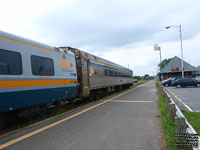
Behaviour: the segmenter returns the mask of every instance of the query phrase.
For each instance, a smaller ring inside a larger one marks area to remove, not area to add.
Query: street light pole
[[[181,25],[179,25],[180,37],[181,51],[182,65],[182,78],[184,78],[184,72],[183,59],[183,53],[182,42],[182,38]]]
[[[181,68],[182,72],[182,78],[184,78],[184,71],[183,58],[183,51],[182,42],[182,38],[181,25],[177,26],[173,25],[174,26],[168,26],[164,28],[168,29],[172,27],[178,27],[179,29],[180,35],[180,39],[181,51],[181,55],[182,63],[181,61],[182,66],[182,70]]]

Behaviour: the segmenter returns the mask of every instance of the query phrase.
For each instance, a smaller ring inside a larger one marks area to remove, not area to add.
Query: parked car
[[[162,80],[161,82],[162,86],[164,82],[168,80],[166,79],[167,80]]]
[[[181,78],[182,77],[174,77],[170,78],[166,80],[165,79],[162,83],[162,85],[167,87],[168,86],[172,86],[172,83]]]
[[[200,77],[199,76],[197,77],[193,78],[198,81],[200,81]]]
[[[169,78],[169,79],[163,81],[162,84],[164,86],[170,86],[173,78]]]
[[[183,78],[179,76],[177,77],[175,77],[172,79],[171,86],[173,86],[173,83],[179,79]],[[189,77],[184,77],[187,78]]]
[[[200,87],[200,81],[195,80],[190,78],[183,78],[176,80],[173,84],[173,86],[176,86],[177,88],[189,86],[193,86]]]
[[[133,79],[133,83],[139,82],[138,81],[138,79]]]

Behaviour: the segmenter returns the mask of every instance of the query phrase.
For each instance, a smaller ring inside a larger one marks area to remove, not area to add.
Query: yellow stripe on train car
[[[41,86],[56,85],[72,84],[76,84],[77,82],[77,80],[31,80],[31,81],[29,80],[27,81],[0,81],[0,88],[18,87],[22,87],[35,86]]]

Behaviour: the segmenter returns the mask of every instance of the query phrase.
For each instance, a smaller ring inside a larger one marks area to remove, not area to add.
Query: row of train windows
[[[4,50],[0,49],[0,75],[21,75],[22,73],[22,63],[21,56],[19,53],[6,50]],[[37,56],[32,55],[31,58],[31,63],[32,73],[33,75],[42,76],[53,76],[54,74],[54,66],[53,61],[52,59],[43,57]]]
[[[104,72],[106,77],[107,76],[120,77],[131,77],[131,74],[128,72],[121,72],[110,70],[105,69]]]

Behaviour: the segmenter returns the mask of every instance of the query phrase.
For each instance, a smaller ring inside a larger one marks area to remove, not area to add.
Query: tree
[[[140,76],[134,76],[133,79],[137,79],[138,81],[142,79],[141,78]]]
[[[144,77],[145,80],[148,80],[149,79],[149,75],[147,74],[145,74]]]
[[[170,62],[172,58],[168,58],[170,59],[165,59],[160,63],[158,65],[160,69],[162,69]]]
[[[200,65],[196,67],[198,68],[199,69],[200,69]]]

